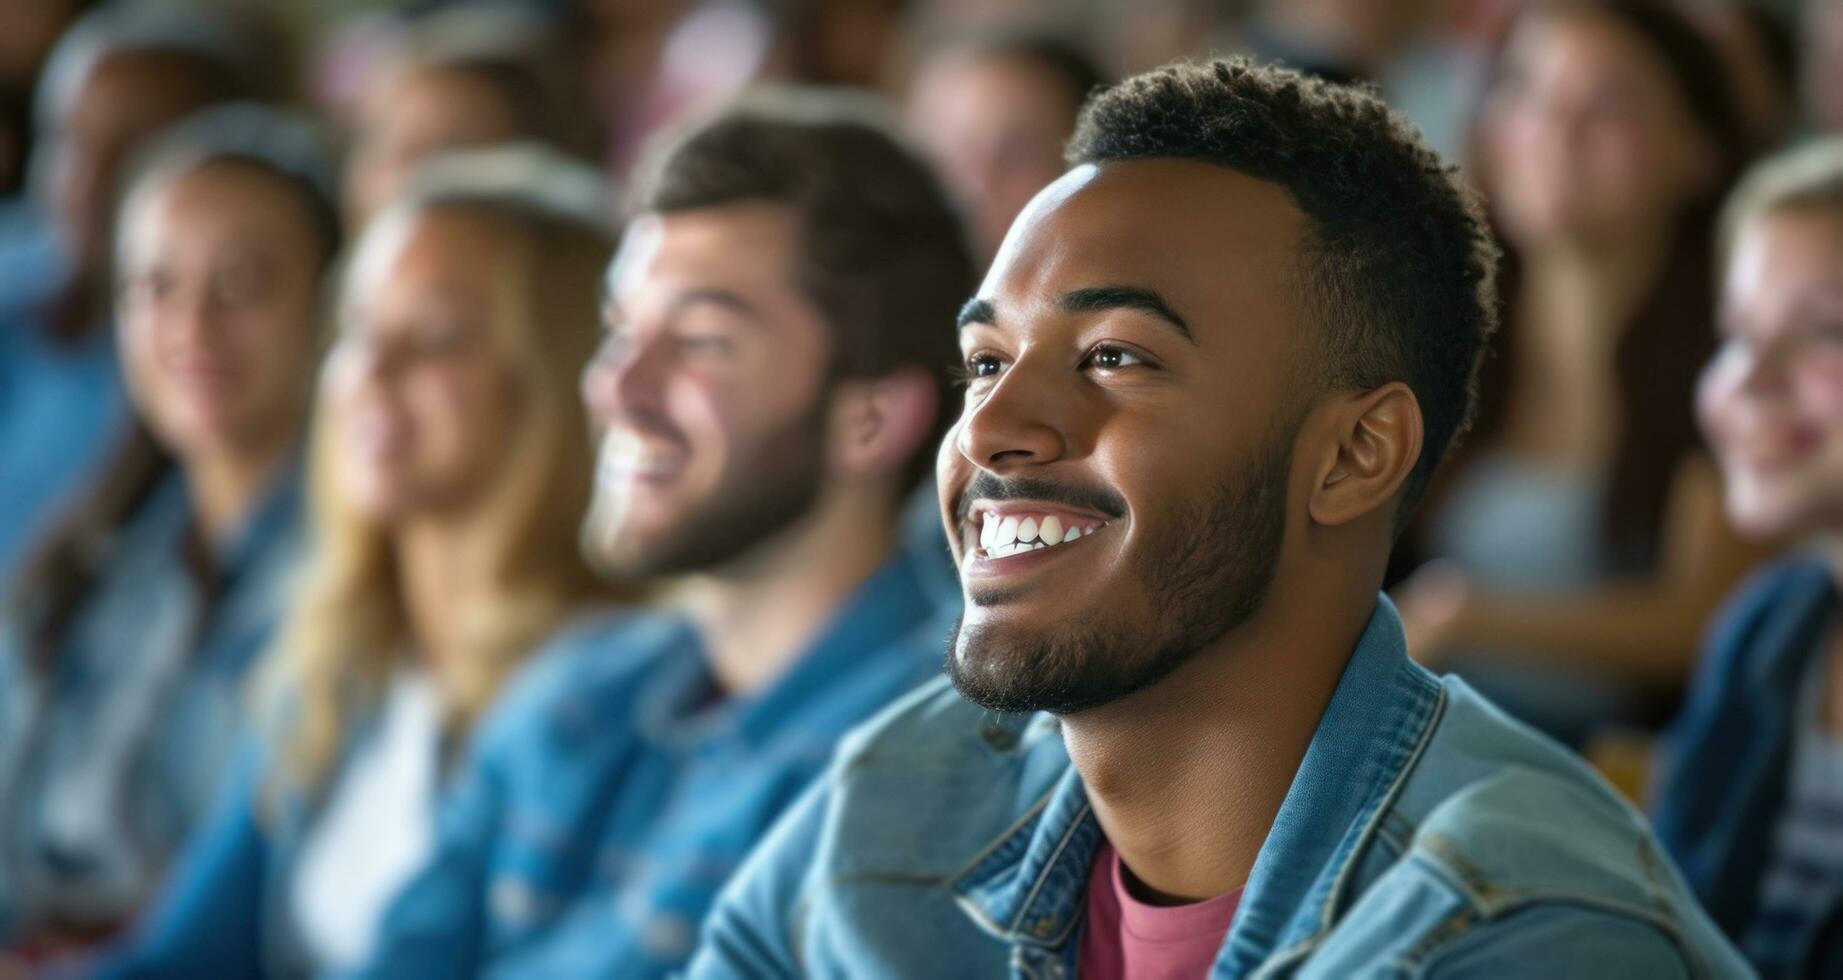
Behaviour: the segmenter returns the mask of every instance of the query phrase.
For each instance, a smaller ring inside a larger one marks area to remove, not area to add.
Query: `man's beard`
[[[1275,575],[1283,539],[1292,432],[1284,432],[1262,448],[1251,466],[1239,467],[1221,479],[1218,491],[1166,522],[1157,538],[1145,541],[1131,567],[1150,606],[1120,606],[1076,612],[1049,629],[1027,632],[1000,626],[965,626],[962,616],[948,645],[947,669],[960,695],[985,708],[1001,712],[1045,711],[1064,716],[1119,700],[1152,686],[1252,616],[1261,607]]]
[[[596,500],[584,528],[584,550],[592,565],[607,576],[625,578],[650,578],[692,573],[717,568],[745,554],[806,516],[816,503],[824,483],[824,431],[828,399],[823,391],[813,407],[780,429],[759,439],[742,457],[733,462],[709,497],[686,509],[672,526],[642,539],[619,525],[620,503]]]

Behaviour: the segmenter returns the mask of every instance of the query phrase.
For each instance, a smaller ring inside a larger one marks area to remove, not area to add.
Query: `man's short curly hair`
[[[1364,391],[1400,379],[1413,390],[1425,421],[1425,449],[1408,482],[1397,522],[1417,505],[1436,465],[1472,418],[1481,353],[1497,322],[1495,275],[1499,253],[1476,197],[1409,125],[1367,88],[1341,86],[1241,58],[1167,66],[1124,81],[1097,94],[1085,107],[1065,155],[1071,164],[1174,157],[1218,165],[1285,188],[1306,218],[1307,233],[1298,285],[1323,326],[1326,354],[1318,384]]]

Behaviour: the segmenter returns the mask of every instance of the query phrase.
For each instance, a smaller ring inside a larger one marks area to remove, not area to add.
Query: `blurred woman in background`
[[[1106,82],[1100,71],[1077,49],[1050,36],[994,35],[943,47],[924,60],[911,85],[906,106],[911,129],[927,150],[956,201],[971,234],[975,255],[981,268],[991,260],[1014,220],[1034,195],[1064,172],[1063,147],[1074,128],[1078,112],[1091,91]]]
[[[214,819],[194,842],[150,922],[103,974],[173,977],[287,975],[352,965],[366,955],[377,918],[399,884],[421,863],[432,832],[431,818],[448,757],[524,657],[558,628],[608,598],[577,552],[577,525],[587,505],[593,454],[576,381],[600,338],[598,292],[613,245],[597,176],[527,147],[438,159],[363,233],[343,284],[339,338],[324,370],[310,467],[316,544],[305,583],[286,620],[266,701],[273,721],[240,765]]]
[[[1523,15],[1514,28],[1480,118],[1478,175],[1509,253],[1504,326],[1484,367],[1480,421],[1424,516],[1418,543],[1447,562],[1418,573],[1398,593],[1415,656],[1458,671],[1523,718],[1577,745],[1604,720],[1657,720],[1686,678],[1700,630],[1722,595],[1762,553],[1738,540],[1723,518],[1719,477],[1698,444],[1690,405],[1696,377],[1711,348],[1710,218],[1747,144],[1718,57],[1701,33],[1671,9],[1641,0],[1542,3]]]
[[[288,574],[301,546],[297,459],[317,355],[322,280],[340,244],[329,158],[309,124],[242,104],[194,116],[164,137],[128,191],[118,235],[118,339],[122,368],[139,425],[86,497],[22,572],[0,623],[0,934],[93,934],[131,915],[208,804],[241,722],[245,676],[280,616]]]
[[[572,52],[557,35],[553,19],[506,5],[474,5],[423,16],[392,40],[371,76],[377,79],[359,108],[346,177],[346,218],[356,230],[395,195],[420,162],[438,153],[485,148],[516,141],[535,141],[584,155],[594,151],[595,136],[590,117],[571,101]]]
[[[1655,810],[1658,832],[1710,913],[1766,977],[1843,975],[1843,758],[1843,625],[1837,618],[1843,575],[1843,290],[1843,139],[1833,137],[1765,163],[1744,181],[1722,222],[1726,270],[1720,307],[1722,345],[1702,377],[1700,417],[1726,480],[1726,512],[1748,535],[1799,540],[1808,549],[1754,578],[1730,605],[1709,638],[1702,666],[1676,729]]]
[[[214,18],[140,4],[110,4],[87,15],[65,34],[50,57],[35,95],[37,138],[31,158],[29,196],[0,209],[0,444],[8,455],[0,471],[0,581],[12,576],[70,497],[77,496],[128,427],[129,406],[121,389],[112,324],[113,249],[118,192],[126,169],[159,130],[209,105],[252,98],[270,86],[248,63],[257,45]]]

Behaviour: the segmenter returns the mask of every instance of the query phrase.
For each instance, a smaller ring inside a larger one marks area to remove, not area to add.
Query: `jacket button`
[[[520,926],[529,923],[535,915],[537,902],[536,895],[527,883],[514,878],[503,878],[493,883],[489,900],[491,910],[498,919],[511,926]]]
[[[982,727],[981,736],[990,748],[999,751],[1008,751],[1016,747],[1019,741],[1019,733],[1007,725],[996,723],[989,723]]]
[[[649,952],[658,960],[673,962],[684,959],[692,950],[695,938],[691,921],[680,915],[667,913],[654,916],[647,921],[643,929],[642,942]]]

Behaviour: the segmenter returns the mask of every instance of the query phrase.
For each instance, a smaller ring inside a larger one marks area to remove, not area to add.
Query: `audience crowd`
[[[0,9],[0,977],[1692,977],[1843,978],[1843,4],[1822,0],[555,0],[36,0]]]

